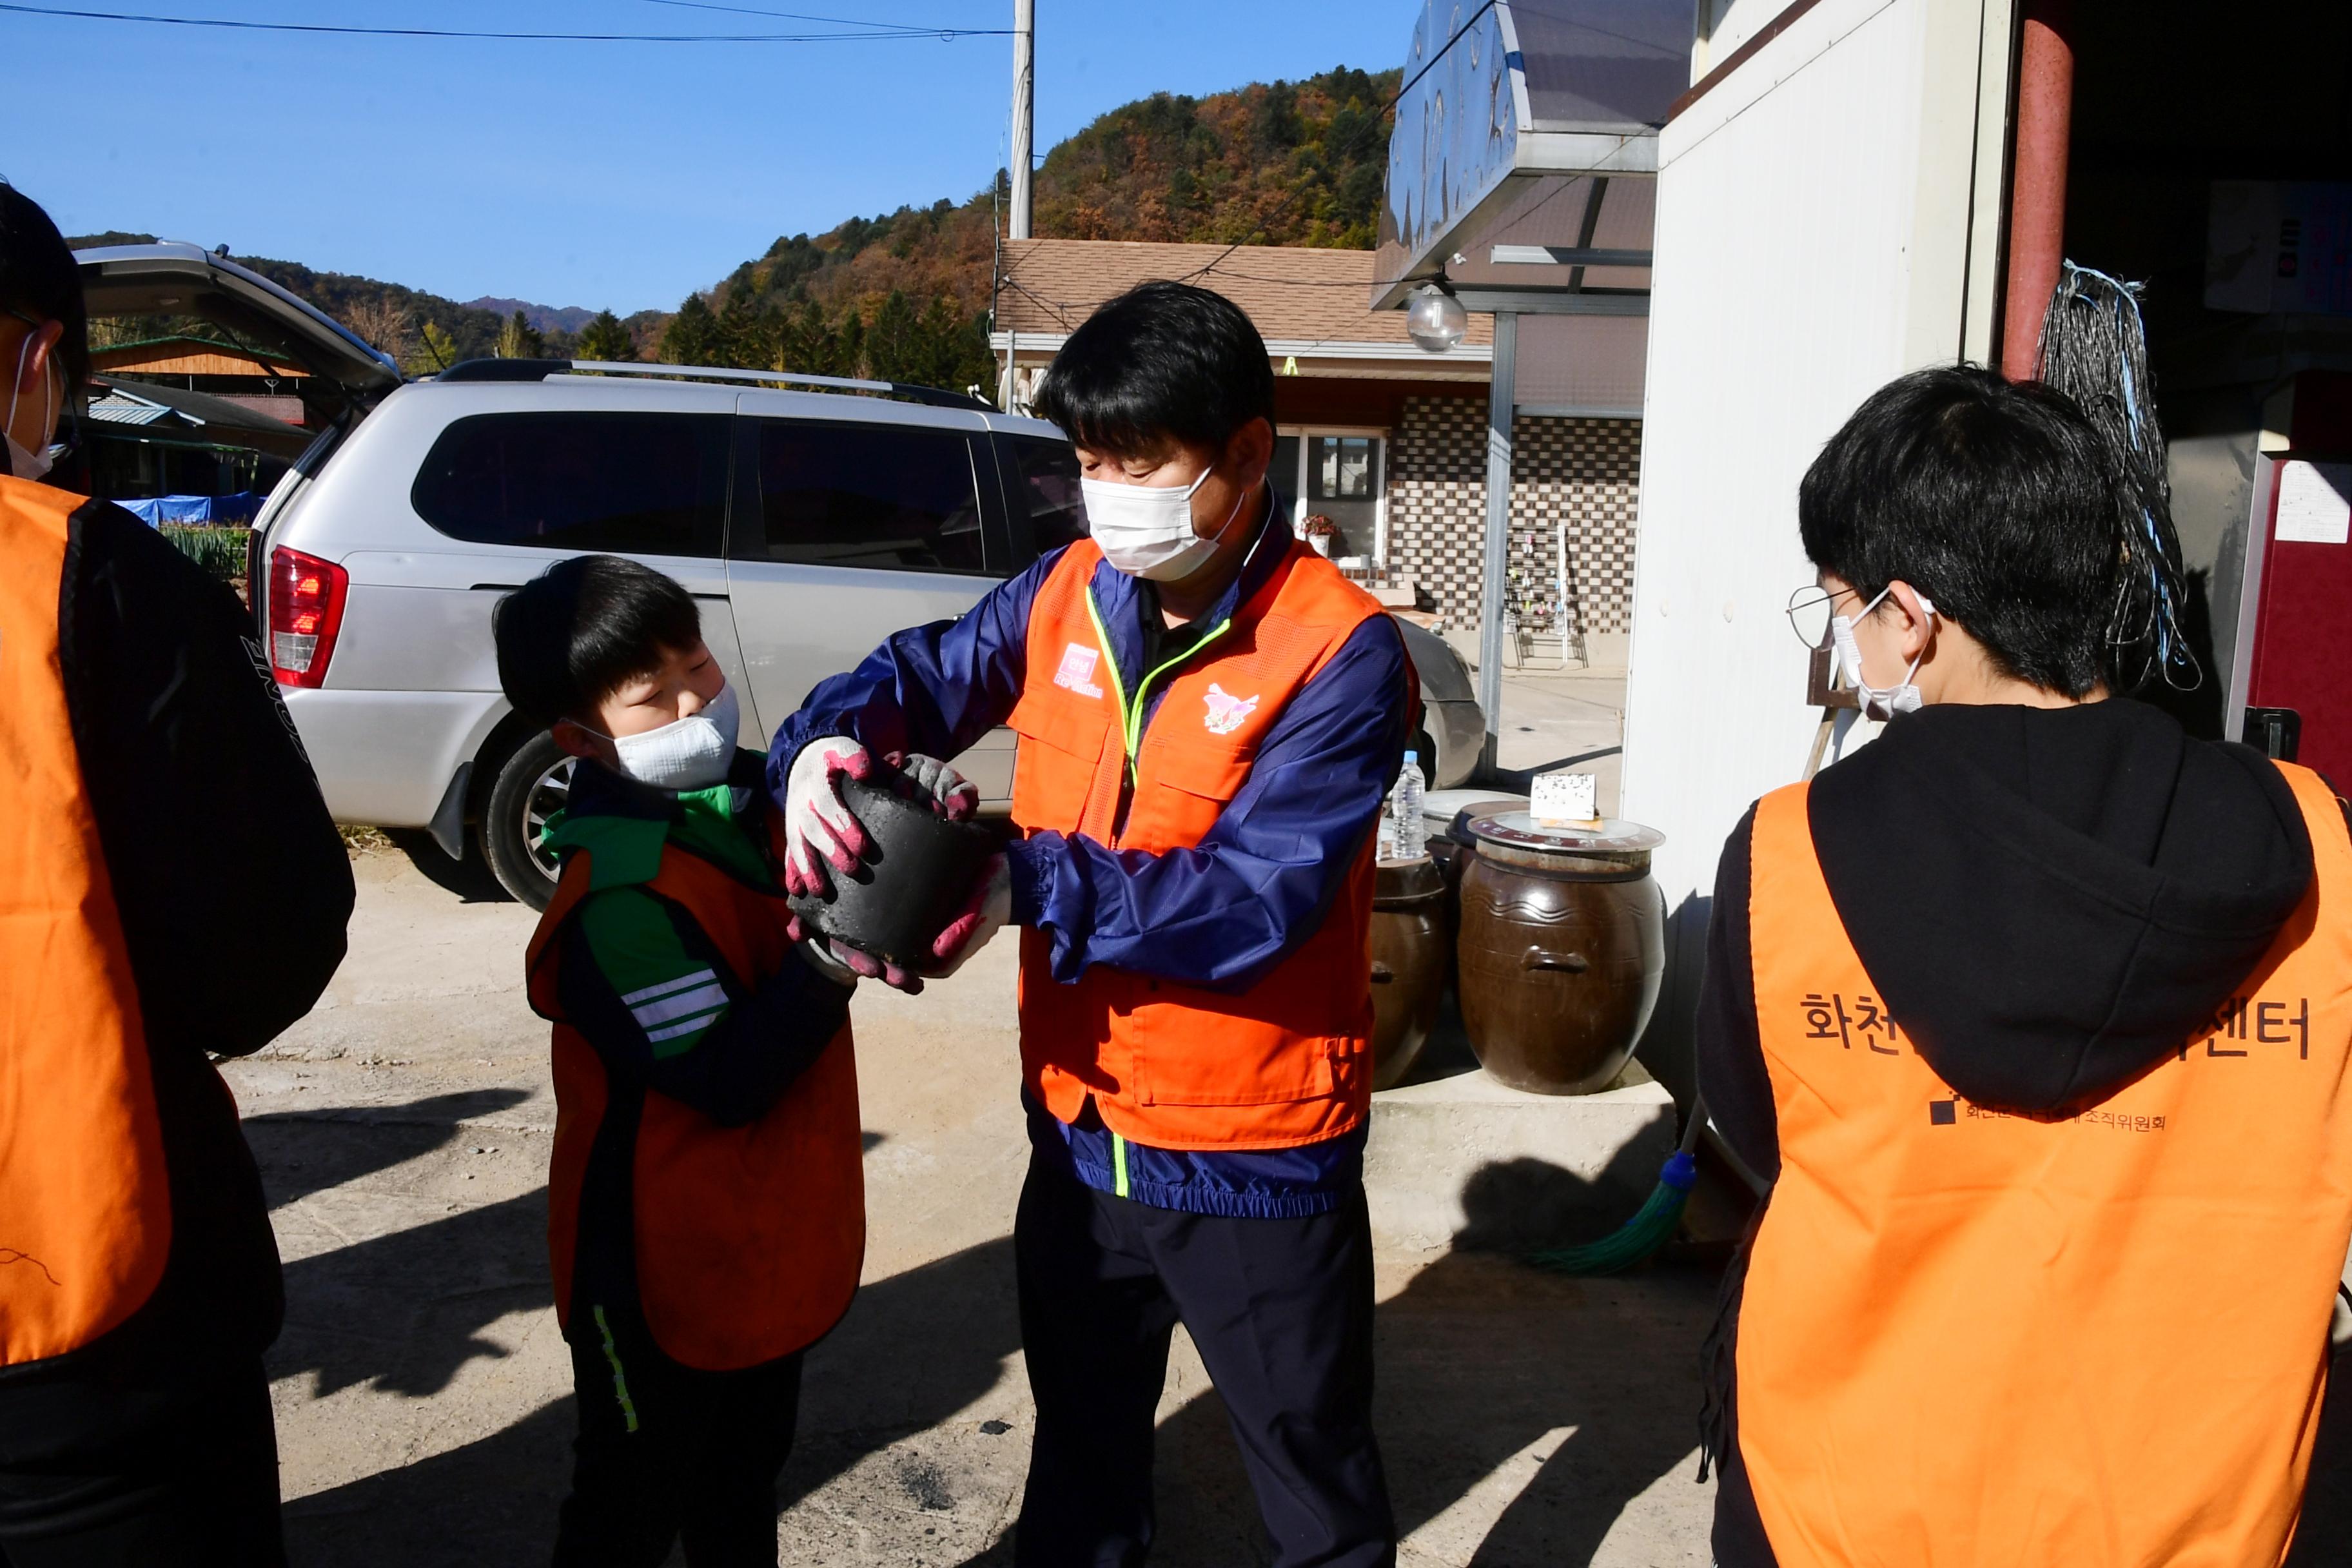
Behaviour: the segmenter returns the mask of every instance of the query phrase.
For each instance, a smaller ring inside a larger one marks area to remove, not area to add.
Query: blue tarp
[[[257,515],[263,498],[258,492],[246,491],[226,496],[174,495],[146,499],[123,500],[117,503],[152,526],[163,524],[249,524]]]

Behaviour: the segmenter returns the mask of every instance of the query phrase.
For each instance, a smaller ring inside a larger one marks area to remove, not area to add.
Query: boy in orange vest
[[[680,1537],[695,1568],[775,1563],[775,1481],[793,1438],[803,1351],[837,1322],[856,1289],[864,1245],[860,1131],[847,1005],[856,976],[797,931],[785,909],[759,816],[759,753],[736,749],[737,699],[702,639],[694,600],[667,576],[618,556],[583,556],[560,563],[500,603],[495,626],[501,684],[510,702],[576,758],[567,808],[551,818],[544,842],[563,858],[558,888],[529,950],[531,1005],[552,1023],[557,1124],[550,1184],[550,1240],[559,1311],[573,1360],[580,1423],[573,1489],[562,1509],[558,1565],[658,1565]]]
[[[1024,1348],[1038,1415],[1015,1554],[1022,1566],[1138,1562],[1151,1543],[1153,1421],[1174,1324],[1183,1321],[1229,1411],[1278,1564],[1372,1566],[1394,1561],[1394,1527],[1371,1420],[1372,1258],[1360,1168],[1370,1097],[1370,916],[1375,822],[1412,730],[1412,679],[1396,625],[1293,532],[1289,504],[1272,490],[1274,383],[1264,341],[1236,305],[1204,289],[1155,282],[1104,305],[1061,349],[1040,410],[1075,438],[1090,535],[1054,551],[956,620],[898,633],[854,672],[822,683],[773,740],[769,788],[786,809],[787,879],[814,884],[859,852],[864,832],[842,807],[832,779],[874,752],[955,753],[1000,723],[1020,734],[1012,813],[1020,829],[984,901],[936,951],[1007,918],[1021,926],[1022,1080],[1033,1158],[1014,1226]]]

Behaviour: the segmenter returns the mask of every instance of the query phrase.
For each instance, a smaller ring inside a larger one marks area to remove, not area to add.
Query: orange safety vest
[[[2282,1562],[2294,1528],[2320,1411],[2333,1297],[2352,1224],[2352,850],[2336,801],[2314,773],[2286,765],[2315,850],[2312,886],[2261,965],[2216,1020],[2142,1076],[2077,1115],[2034,1118],[1968,1103],[1942,1082],[1888,1016],[1841,923],[1813,848],[1804,785],[1767,795],[1754,816],[1750,924],[1759,1027],[1777,1109],[1782,1170],[1753,1246],[1737,1345],[1738,1442],[1761,1520],[1781,1568],[2240,1568]]]
[[[866,1245],[861,1132],[851,1029],[845,1021],[827,1047],[758,1120],[729,1128],[656,1091],[645,1092],[635,1134],[630,1194],[637,1304],[656,1342],[671,1359],[698,1370],[740,1370],[801,1350],[824,1335],[845,1312],[857,1286]],[[558,1111],[550,1179],[549,1237],[560,1320],[569,1333],[583,1187],[593,1149],[614,1101],[599,1056],[561,1011],[557,932],[590,889],[593,850],[572,850],[528,951],[529,995],[534,1010],[553,1022],[553,1082]],[[782,898],[750,886],[693,853],[665,844],[657,875],[639,886],[682,907],[713,944],[733,977],[748,987],[799,959],[790,952]]]
[[[1369,932],[1375,849],[1370,834],[1318,927],[1248,990],[1232,994],[1097,964],[1066,985],[1052,976],[1050,937],[1033,928],[1022,931],[1020,1014],[1024,1086],[1059,1121],[1075,1121],[1091,1095],[1115,1134],[1170,1150],[1271,1149],[1303,1145],[1353,1130],[1369,1112],[1370,1009]],[[1008,721],[1019,736],[1011,815],[1024,833],[1082,834],[1108,847],[1159,853],[1198,846],[1248,777],[1259,743],[1291,699],[1381,606],[1303,543],[1293,541],[1265,583],[1176,668],[1152,725],[1140,720],[1158,670],[1146,674],[1143,692],[1127,692],[1088,585],[1101,552],[1090,540],[1072,543],[1039,589],[1029,618],[1024,689]]]
[[[0,476],[0,1366],[14,1367],[80,1348],[121,1323],[150,1298],[163,1277],[172,1236],[172,1215],[154,1083],[133,974],[72,731],[59,660],[59,601],[70,517],[85,498]]]

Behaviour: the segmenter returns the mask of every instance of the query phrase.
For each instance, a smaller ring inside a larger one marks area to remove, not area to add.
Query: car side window
[[[1066,442],[1027,437],[1010,437],[1021,481],[1015,491],[1015,507],[1026,505],[1033,547],[1040,556],[1088,534],[1082,500],[1079,466],[1073,447]]]
[[[892,425],[826,425],[766,419],[758,422],[760,501],[767,559],[805,564],[980,574],[987,567],[970,438],[959,432]]]
[[[428,452],[411,491],[415,510],[435,530],[473,542],[686,556],[719,556],[723,543],[730,422],[725,416],[581,412],[497,413],[453,421]]]

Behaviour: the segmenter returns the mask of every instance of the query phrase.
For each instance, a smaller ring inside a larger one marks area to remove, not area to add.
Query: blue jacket
[[[1265,737],[1248,779],[1197,847],[1160,854],[1113,849],[1085,837],[1045,832],[1009,846],[1013,921],[1048,934],[1055,978],[1068,983],[1097,963],[1227,992],[1244,991],[1318,927],[1382,805],[1410,735],[1402,637],[1389,616],[1369,619],[1286,707]],[[793,759],[811,740],[846,734],[876,752],[906,752],[951,758],[1006,720],[1023,691],[1031,605],[1061,555],[1057,550],[993,590],[962,617],[898,632],[851,672],[824,680],[774,733],[768,767],[768,786],[781,803]],[[1090,582],[1127,690],[1143,677],[1141,601],[1135,581],[1103,563]],[[1288,542],[1287,508],[1271,504],[1243,571],[1205,620],[1223,620],[1266,579]],[[1145,727],[1154,721],[1165,681],[1148,697]],[[1360,1139],[1334,1139],[1351,1160]],[[1259,1212],[1223,1203],[1202,1212]],[[1211,1165],[1248,1156],[1197,1156]]]

